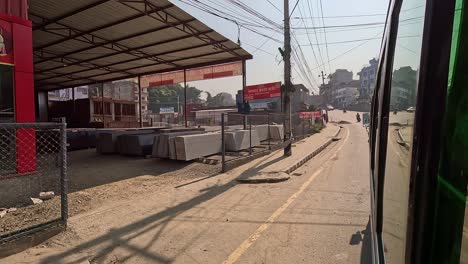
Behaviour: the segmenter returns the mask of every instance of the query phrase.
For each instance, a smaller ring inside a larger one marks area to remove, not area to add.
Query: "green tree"
[[[209,92],[205,92],[207,93],[207,106],[215,107],[224,106],[231,106],[235,105],[235,101],[232,95],[232,94],[224,92],[219,93],[214,96],[212,96]]]
[[[160,107],[174,107],[175,110],[178,111],[178,100],[181,107],[184,102],[184,87],[180,84],[171,84],[169,85],[150,87],[148,89],[148,95],[149,109],[155,112],[159,112]],[[201,103],[202,101],[200,97],[202,91],[192,86],[187,86],[187,103]]]

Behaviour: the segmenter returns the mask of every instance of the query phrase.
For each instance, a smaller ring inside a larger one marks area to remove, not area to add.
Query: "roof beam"
[[[201,44],[184,48],[177,49],[159,53],[151,55],[149,56],[160,56],[189,50],[204,47],[212,45],[210,44],[205,43]],[[112,63],[103,65],[100,66],[102,67],[110,67],[115,65],[122,64],[139,60],[141,59],[137,58],[135,59],[131,59],[119,62]],[[81,70],[69,73],[68,74],[75,74],[85,72],[90,70],[88,69],[83,69],[85,70]],[[51,69],[47,69],[47,71],[43,71],[43,72],[52,71],[52,70],[62,68],[60,67],[56,67]],[[45,81],[43,80],[51,79],[50,77],[46,77],[48,78],[39,79],[39,81]],[[221,42],[226,42],[230,40],[224,40],[222,41],[218,41]],[[65,73],[61,76],[65,75],[66,75]],[[59,77],[61,77],[60,76],[56,76]]]
[[[172,4],[171,4],[161,7],[156,7],[150,10],[145,12],[141,12],[138,14],[125,18],[109,23],[78,33],[80,34],[75,34],[65,38],[57,40],[47,44],[42,45],[38,47],[34,47],[34,50],[38,50],[47,48],[75,38],[79,37],[107,28],[134,20],[138,18],[146,16],[169,8],[175,6]]]
[[[107,2],[111,0],[100,0],[90,4],[74,10],[54,18],[48,19],[43,18],[41,23],[37,25],[33,26],[33,30],[38,30],[43,28],[47,26],[48,25],[55,23],[59,21],[90,9]]]
[[[229,53],[229,51],[224,50],[220,50],[222,51],[219,51],[208,53],[201,54],[188,57],[179,58],[174,60],[171,61],[174,62],[192,59],[208,56],[213,55],[224,53]],[[142,68],[154,66],[161,65],[161,63],[156,63],[152,64],[142,65],[123,69],[123,70],[128,71],[137,69]],[[110,73],[102,74],[98,74],[82,77],[85,78],[90,78],[104,75],[116,73],[117,72],[108,72]],[[120,79],[131,78],[131,76],[138,76],[138,74],[134,74],[134,75],[127,76]],[[164,71],[173,71],[179,69],[176,67],[172,69],[167,69]],[[240,47],[235,47],[237,48],[230,49],[230,51],[233,51],[241,49]],[[44,83],[44,85],[54,84],[52,83]],[[243,58],[241,58],[237,57],[234,59],[239,60]],[[64,84],[68,82],[66,82],[61,82],[61,84]],[[194,66],[189,66],[191,67],[187,67],[185,68],[190,68]]]
[[[79,38],[75,38],[75,40],[96,46],[98,44],[107,43],[111,44],[101,46],[104,48],[119,52],[120,53],[125,53],[138,58],[146,57],[149,55],[144,52],[135,49],[131,49],[126,46],[110,40],[97,36],[93,34],[87,34]],[[53,34],[63,36],[71,35],[71,32],[77,33],[81,32],[80,30],[61,23],[54,23],[60,26],[53,29],[44,28],[43,31]],[[37,64],[45,62],[56,59],[64,59],[68,57],[62,54],[58,54],[51,57],[46,57],[34,63]],[[164,60],[155,57],[150,59],[159,62],[164,61]],[[36,16],[40,18],[40,16],[33,14],[31,15]],[[65,30],[65,35],[60,32],[64,32]],[[177,66],[176,64],[172,66]],[[43,49],[40,51],[44,51]],[[66,53],[69,54],[70,52]]]
[[[185,35],[183,36],[174,38],[166,40],[160,41],[155,42],[132,48],[127,48],[129,49],[123,51],[127,52],[145,48],[156,46],[173,42],[187,39],[193,37],[192,35]],[[76,63],[69,63],[68,66],[78,65],[76,64],[83,63],[93,61],[105,58],[120,54],[122,52],[112,52],[114,53],[103,54],[103,55],[87,59],[81,61]],[[62,67],[53,67],[55,68],[51,68],[44,70],[40,71],[42,72],[51,71]],[[215,30],[208,30],[201,33],[205,34],[213,32]],[[163,55],[165,54],[154,54],[150,56],[156,56]],[[105,66],[113,66],[111,65],[102,65]],[[66,56],[62,56],[62,58],[66,58]]]
[[[200,63],[187,66],[182,66],[177,68],[160,70],[150,71],[140,74],[135,74],[124,77],[111,78],[104,80],[96,82],[84,82],[79,84],[73,85],[64,85],[60,89],[80,86],[84,86],[94,84],[100,83],[109,82],[142,76],[147,75],[162,73],[171,71],[175,71],[195,68],[211,66],[227,63],[240,61],[244,59],[250,59],[250,57],[242,58],[233,57],[233,58],[222,59],[214,61]],[[35,83],[35,87],[39,90],[44,90],[49,91],[56,90],[58,89],[41,89],[41,84],[42,83]],[[43,83],[42,85],[56,85],[58,84],[52,83]]]
[[[121,71],[122,73],[129,74],[129,72],[108,67],[89,62],[84,63],[79,61],[78,59],[68,57],[68,58],[55,59],[51,61],[53,61],[59,63],[63,64],[62,65],[61,67],[55,67],[58,69],[62,69],[69,66],[69,64],[74,63],[72,64],[78,65],[82,67],[89,68],[86,70],[94,70],[98,69],[108,71]],[[38,58],[43,58],[44,54],[39,54],[39,52],[33,52],[34,56]],[[36,71],[36,73],[44,74],[46,72]],[[44,51],[40,52],[44,53]]]
[[[152,29],[137,33],[127,36],[116,39],[113,40],[105,43],[97,44],[93,46],[83,48],[72,52],[68,52],[64,54],[61,54],[61,56],[57,56],[60,58],[72,55],[73,54],[83,52],[88,50],[106,45],[112,45],[112,43],[133,38],[151,33],[157,32],[163,30],[173,27],[173,26],[192,22],[196,20],[194,19],[190,19],[182,22],[179,22],[164,26],[154,29]]]
[[[154,4],[146,0],[119,0],[120,3],[139,12],[146,13],[147,8],[155,8]],[[166,23],[170,20],[181,21],[180,19],[164,10],[160,10],[162,11],[154,14],[148,14],[146,15],[160,22]],[[181,27],[174,26],[183,32],[187,33],[192,35],[201,32],[197,28],[187,24],[181,24]],[[199,34],[195,37],[207,43],[215,41],[213,38],[206,34]],[[133,3],[137,2],[144,5],[145,11],[141,10],[128,3]],[[229,50],[229,48],[222,44],[215,46],[220,49]],[[240,57],[240,55],[234,51],[230,51],[231,54],[235,56]]]

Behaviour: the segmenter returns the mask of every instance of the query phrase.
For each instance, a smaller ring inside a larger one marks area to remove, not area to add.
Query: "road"
[[[350,124],[344,124],[338,140],[293,173],[288,181],[271,184],[237,184],[234,175],[228,174],[193,183],[176,189],[172,187],[142,194],[141,196],[108,204],[97,210],[77,215],[71,219],[68,231],[42,245],[4,259],[0,259],[0,263],[292,263],[369,263],[370,245],[368,233],[369,206],[369,180],[367,132],[360,123],[355,123],[355,113],[334,111],[329,114],[335,120],[347,120]]]

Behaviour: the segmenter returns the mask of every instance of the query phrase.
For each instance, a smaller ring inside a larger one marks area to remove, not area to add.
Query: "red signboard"
[[[299,112],[299,118],[303,119],[315,117],[318,118],[320,118],[322,115],[321,111],[315,111],[313,112]]]
[[[281,95],[281,82],[276,82],[272,83],[268,83],[256,85],[246,86],[244,92],[245,100],[253,100],[258,99],[269,98],[280,97]]]
[[[0,20],[0,63],[13,64],[14,64],[13,56],[12,33],[12,27],[11,23],[8,22],[3,20]]]
[[[242,62],[235,62],[233,63],[229,63],[186,70],[185,74],[185,78],[187,82],[227,77],[242,75]],[[158,86],[171,84],[180,83],[184,82],[184,70],[171,72],[156,74],[144,76],[141,79],[141,86],[144,87]]]

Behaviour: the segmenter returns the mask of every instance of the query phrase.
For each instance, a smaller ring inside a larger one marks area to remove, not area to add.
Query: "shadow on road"
[[[87,256],[80,257],[72,260],[66,258],[93,249],[92,261],[98,261],[110,256],[115,249],[121,247],[133,253],[125,257],[125,261],[135,256],[141,256],[156,263],[170,263],[174,260],[164,256],[152,253],[149,249],[156,243],[161,236],[168,223],[176,217],[184,212],[218,196],[227,191],[236,185],[236,178],[222,185],[217,185],[204,190],[201,194],[191,199],[157,213],[144,218],[129,225],[118,228],[112,229],[107,233],[96,238],[78,245],[62,253],[51,256],[42,261],[41,263],[64,263],[77,264],[89,260]],[[282,156],[271,161],[262,164],[267,158],[261,159],[252,167],[246,170],[242,175],[247,174],[249,175],[254,174],[270,164],[282,159]],[[159,230],[149,242],[143,247],[137,246],[131,244],[132,240],[144,235],[151,231],[159,229]],[[181,249],[175,257],[184,252],[205,230],[201,230],[197,237],[187,242],[185,246]]]

